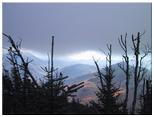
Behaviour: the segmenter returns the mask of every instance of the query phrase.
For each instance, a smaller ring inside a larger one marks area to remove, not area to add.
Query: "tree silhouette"
[[[106,54],[106,58],[107,64],[105,68],[105,73],[102,73],[97,63],[94,58],[94,62],[97,68],[98,74],[99,80],[100,78],[101,86],[97,88],[99,89],[98,93],[97,91],[96,94],[98,98],[98,106],[97,106],[99,111],[101,112],[99,113],[106,114],[121,114],[120,107],[121,106],[118,102],[118,96],[120,96],[116,93],[121,90],[120,89],[115,87],[113,82],[114,74],[113,76],[114,71],[112,67],[112,62],[111,64],[112,60],[111,58],[112,54],[112,48],[111,44],[110,46],[107,45],[109,52],[110,53]]]
[[[84,82],[78,83],[80,84],[76,84],[69,86],[64,84],[64,80],[69,77],[67,76],[62,76],[64,75],[60,72],[61,73],[56,73],[56,70],[54,68],[54,63],[53,59],[54,55],[54,36],[52,36],[52,43],[51,52],[51,56],[52,57],[48,56],[49,60],[48,61],[48,70],[47,67],[43,68],[42,68],[45,72],[46,73],[45,77],[49,80],[42,86],[47,89],[48,89],[47,94],[51,94],[49,96],[50,98],[49,99],[51,111],[53,114],[57,114],[64,111],[65,107],[67,106],[68,100],[67,98],[70,96],[74,96],[73,93],[76,92],[77,92],[77,90],[83,87]],[[51,66],[50,64],[51,61]]]
[[[98,90],[96,93],[98,100],[91,101],[91,106],[81,104],[80,101],[75,100],[76,93],[80,88],[84,87],[84,82],[69,85],[65,84],[65,80],[70,77],[62,75],[64,74],[58,71],[58,68],[54,68],[54,36],[52,36],[51,48],[50,53],[48,56],[47,66],[41,67],[44,72],[43,80],[39,84],[37,79],[33,75],[29,68],[29,64],[33,61],[23,56],[21,49],[21,42],[15,42],[10,35],[3,34],[8,40],[11,45],[8,49],[8,53],[6,58],[11,66],[11,68],[7,70],[3,64],[3,114],[113,114],[128,114],[131,110],[131,114],[135,114],[139,112],[139,114],[152,114],[152,81],[146,79],[146,75],[147,69],[143,67],[143,61],[150,51],[148,45],[143,54],[141,52],[141,37],[144,33],[142,34],[138,32],[137,36],[132,35],[132,39],[133,49],[135,57],[135,61],[133,73],[130,77],[130,69],[128,52],[127,41],[127,33],[123,39],[122,34],[119,40],[120,46],[124,52],[123,56],[123,63],[118,65],[125,74],[126,83],[125,81],[126,91],[125,97],[123,103],[120,103],[120,96],[119,92],[121,87],[116,86],[114,80],[116,80],[114,75],[114,71],[112,64],[112,45],[107,45],[108,51],[110,51],[106,54],[106,67],[103,69],[100,68],[96,60],[93,58],[95,64],[97,69],[97,77],[101,83],[98,86]],[[129,89],[129,80],[132,75],[133,78],[134,88],[133,97],[132,107],[129,111],[128,105]],[[137,111],[138,108],[136,106],[137,101],[140,101],[141,108]],[[139,85],[143,87],[141,95],[138,91],[138,89]],[[140,100],[138,100],[138,95],[140,95]],[[140,82],[143,81],[143,84]]]
[[[13,54],[15,54],[13,55],[19,57],[22,63],[22,66],[19,67],[22,67],[24,69],[25,73],[25,75],[29,75],[33,82],[36,86],[37,88],[38,86],[38,85],[34,77],[30,71],[28,67],[29,63],[33,61],[29,61],[28,58],[25,60],[21,53],[20,46],[21,46],[21,42],[19,43],[15,43],[11,37],[11,36],[8,35],[4,33],[2,34],[8,38],[11,45],[11,47],[7,50],[9,51]],[[16,64],[18,67],[18,63],[16,63],[15,62],[18,62],[15,60],[16,61],[11,60],[9,61],[14,62],[14,64]]]
[[[143,84],[142,94],[140,96],[140,106],[141,106],[139,110],[139,113],[143,115],[151,115],[152,113],[152,82],[153,81],[144,79]]]
[[[124,101],[123,106],[123,113],[127,114],[128,110],[127,107],[128,97],[129,91],[129,87],[130,73],[129,57],[128,54],[127,39],[127,34],[126,32],[124,40],[122,35],[121,35],[119,40],[118,38],[120,46],[124,52],[123,58],[124,60],[122,64],[119,63],[118,65],[122,70],[125,74],[125,78],[126,80],[125,84],[126,88],[126,92]]]
[[[143,55],[140,54],[141,53],[140,50],[140,45],[141,37],[145,32],[142,34],[141,35],[139,31],[136,38],[135,38],[133,34],[132,37],[133,49],[135,57],[135,62],[134,75],[133,73],[134,77],[134,95],[132,105],[132,109],[131,114],[134,114],[135,112],[137,98],[138,86],[140,82],[145,76],[146,69],[144,68],[143,67],[143,59],[148,55],[148,51],[145,51]],[[141,55],[141,57],[139,56]]]
[[[81,88],[83,87],[84,82],[79,83],[77,84],[69,85],[65,85],[64,80],[68,77],[63,75],[62,73],[58,73],[56,69],[54,69],[53,58],[54,41],[54,37],[52,37],[51,58],[49,55],[48,66],[49,67],[41,68],[45,71],[46,75],[45,76],[48,80],[39,85],[30,71],[28,66],[32,61],[33,60],[29,61],[29,58],[25,59],[22,54],[21,51],[20,47],[20,43],[15,43],[11,37],[11,36],[4,34],[3,35],[8,38],[11,45],[8,50],[8,54],[7,58],[12,67],[10,72],[5,69],[3,69],[3,114],[65,114],[65,111],[70,107],[68,106],[70,102],[69,103],[68,97],[74,96],[74,92],[76,92]]]
[[[12,97],[13,89],[13,85],[9,75],[9,71],[4,68],[4,65],[3,68],[3,114],[8,114],[9,111],[11,114],[12,110],[12,101],[10,100]]]

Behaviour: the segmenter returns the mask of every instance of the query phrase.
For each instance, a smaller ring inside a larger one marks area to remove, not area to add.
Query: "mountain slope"
[[[61,72],[65,75],[69,76],[69,79],[72,80],[74,79],[74,81],[77,77],[82,76],[86,74],[88,74],[92,73],[96,71],[95,66],[84,64],[73,64],[75,65],[68,66],[61,69],[60,68],[60,72]]]
[[[88,74],[78,77],[74,79],[72,79],[73,81],[71,82],[76,82],[76,83],[80,82],[80,80],[84,81],[85,83],[85,87],[84,87],[77,92],[77,96],[81,99],[81,102],[86,103],[94,99],[96,100],[97,97],[96,97],[95,93],[98,89],[98,87],[100,84],[99,78],[97,76],[97,72],[93,72],[95,73]],[[112,64],[112,68],[115,70],[114,75],[115,76],[113,82],[114,84],[115,82],[115,86],[120,87],[121,91],[120,94],[121,92],[121,98],[123,98],[125,91],[125,75],[123,71],[118,67],[118,64],[114,64],[113,66]],[[132,102],[133,96],[133,91],[134,81],[133,76],[131,76],[130,80],[129,89],[130,87],[129,96],[129,103]],[[152,75],[151,74],[151,73],[147,68],[147,77],[145,78],[149,78],[148,76]],[[139,86],[139,93],[141,89],[142,88],[140,88],[142,84],[142,81]],[[130,67],[131,71],[133,71],[133,67],[132,66]]]

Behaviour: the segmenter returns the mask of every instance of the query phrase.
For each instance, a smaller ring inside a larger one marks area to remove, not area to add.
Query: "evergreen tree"
[[[47,81],[46,81],[40,85],[37,84],[37,82],[32,74],[29,69],[28,64],[32,62],[24,58],[21,52],[20,47],[20,43],[15,43],[11,37],[5,34],[4,34],[9,40],[9,41],[11,45],[9,49],[8,50],[9,56],[8,54],[7,58],[12,66],[11,71],[3,70],[3,114],[65,114],[65,112],[69,107],[68,106],[69,102],[68,97],[74,96],[74,94],[73,93],[78,91],[78,89],[82,88],[84,83],[84,82],[79,83],[68,86],[69,85],[65,85],[64,80],[68,77],[66,76],[64,77],[62,73],[57,73],[53,66],[53,55],[54,41],[54,37],[52,37],[52,43],[51,56],[48,62],[48,67],[42,68],[45,72],[46,73],[45,77],[47,78]]]
[[[152,81],[150,80],[145,80],[144,78],[143,85],[142,94],[140,96],[140,104],[141,108],[139,109],[139,113],[143,115],[151,115],[152,113]]]
[[[111,64],[112,60],[111,58],[112,54],[112,48],[111,44],[109,47],[107,44],[107,46],[109,50],[109,52],[106,57],[107,63],[106,67],[105,68],[105,73],[103,73],[101,72],[97,63],[94,59],[94,61],[97,68],[98,74],[101,84],[101,86],[97,88],[99,88],[99,90],[96,94],[98,98],[98,106],[96,107],[100,107],[97,109],[101,112],[99,113],[106,114],[121,114],[120,108],[120,104],[118,104],[118,91],[120,91],[119,88],[116,88],[113,82],[114,77],[113,72],[114,74],[114,71]]]
[[[9,75],[9,71],[7,70],[3,67],[3,80],[2,78],[3,84],[3,94],[2,92],[3,96],[3,114],[8,114],[8,112],[12,113],[12,108],[13,104],[12,106],[12,100],[11,100],[13,93],[13,85]]]

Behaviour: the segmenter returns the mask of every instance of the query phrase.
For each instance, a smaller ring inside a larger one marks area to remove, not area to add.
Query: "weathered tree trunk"
[[[118,64],[120,68],[124,71],[126,80],[125,84],[126,88],[126,92],[125,97],[123,104],[123,113],[126,114],[128,113],[127,108],[128,99],[129,89],[129,81],[130,77],[129,62],[128,52],[127,43],[127,34],[126,32],[124,40],[122,34],[120,40],[119,38],[119,43],[124,52],[123,58],[124,58],[125,63],[124,65],[124,62],[123,65],[119,64]],[[126,65],[126,69],[125,66],[125,65],[126,64]]]
[[[3,35],[7,37],[9,40],[13,49],[14,49],[18,57],[20,57],[21,60],[24,68],[27,73],[31,78],[36,87],[39,87],[35,79],[29,70],[28,65],[31,61],[28,61],[28,58],[26,63],[20,51],[19,46],[20,45],[16,45],[12,38],[10,37],[12,36],[6,35],[4,32]]]
[[[137,95],[138,80],[138,78],[139,80],[138,75],[140,71],[138,71],[139,67],[139,56],[140,52],[139,51],[140,47],[139,49],[140,45],[140,33],[138,33],[137,37],[135,40],[132,34],[132,40],[134,47],[135,62],[134,78],[134,95],[132,105],[132,112],[130,113],[134,114],[136,105]],[[135,42],[135,41],[137,41],[136,45]]]
[[[52,40],[51,51],[51,79],[49,80],[51,84],[50,83],[51,87],[51,112],[54,113],[54,102],[53,104],[54,100],[54,93],[55,93],[53,89],[54,88],[53,85],[53,80],[54,80],[53,76],[53,72],[54,68],[53,66],[54,62],[53,64],[54,50],[54,36],[52,36]]]

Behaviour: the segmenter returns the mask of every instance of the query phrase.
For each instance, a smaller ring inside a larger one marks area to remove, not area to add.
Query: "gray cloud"
[[[60,55],[71,53],[87,50],[97,50],[100,48],[105,51],[106,49],[106,44],[109,43],[113,44],[114,52],[119,53],[121,49],[120,48],[117,40],[120,35],[128,32],[129,37],[127,38],[131,39],[131,34],[134,33],[146,31],[146,33],[143,37],[144,40],[143,43],[147,42],[151,45],[151,4],[149,3],[139,4],[135,3],[131,4],[130,3],[122,4],[117,3],[115,4],[103,3],[95,4],[97,3],[92,4],[88,3],[84,4],[75,4],[71,3],[67,4],[67,3],[63,4],[49,3],[44,4],[40,3],[33,3],[28,4],[24,3],[3,3],[3,32],[11,35],[17,40],[22,37],[23,41],[22,46],[24,48],[30,49],[41,52],[46,52],[50,50],[51,36],[55,34],[55,54]],[[6,43],[4,40],[4,46]]]

